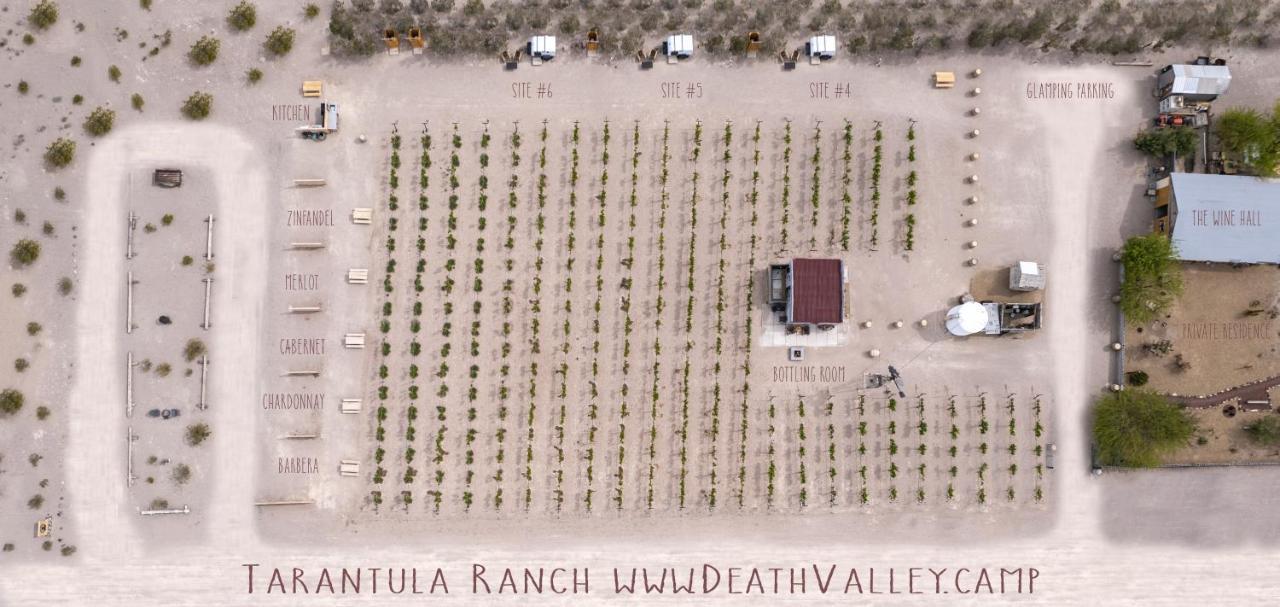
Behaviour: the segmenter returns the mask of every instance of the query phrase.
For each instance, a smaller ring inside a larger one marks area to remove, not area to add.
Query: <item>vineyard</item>
[[[655,124],[631,121],[427,122],[421,132],[387,134],[377,244],[376,342],[370,362],[367,511],[382,516],[480,517],[638,512],[796,511],[944,505],[965,509],[1035,504],[1044,501],[1045,436],[1041,397],[1028,389],[952,389],[928,379],[904,398],[847,384],[816,396],[773,384],[763,366],[782,362],[781,350],[759,348],[766,263],[791,255],[874,259],[890,236],[897,252],[919,250],[916,216],[930,217],[926,190],[917,188],[920,127],[910,122],[688,121]],[[881,215],[892,212],[901,230],[881,230]],[[905,162],[889,162],[889,144]]]

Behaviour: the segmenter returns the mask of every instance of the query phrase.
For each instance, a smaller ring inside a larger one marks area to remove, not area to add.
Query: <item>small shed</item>
[[[667,37],[664,47],[664,52],[666,56],[670,58],[685,59],[692,57],[694,50],[694,43],[692,35],[686,34],[675,34]]]
[[[844,321],[844,272],[843,261],[839,259],[812,259],[796,258],[790,263],[787,315],[788,324],[834,325]]]
[[[1219,95],[1226,93],[1230,85],[1231,79],[1229,68],[1225,65],[1187,65],[1169,65],[1162,69],[1157,78],[1157,88],[1161,99],[1173,95],[1182,96],[1185,100],[1194,102],[1215,100]]]
[[[807,45],[807,52],[810,58],[816,58],[822,60],[828,60],[833,58],[837,47],[835,37],[831,35],[812,36]]]
[[[539,35],[531,37],[528,47],[528,51],[532,58],[544,61],[548,61],[554,59],[556,52],[556,37],[548,35]]]
[[[1009,289],[1015,291],[1032,291],[1043,289],[1045,285],[1045,277],[1042,266],[1035,262],[1021,261],[1010,268],[1009,281]]]

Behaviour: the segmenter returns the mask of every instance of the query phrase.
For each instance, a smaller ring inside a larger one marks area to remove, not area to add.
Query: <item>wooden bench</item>
[[[302,93],[304,97],[320,97],[322,94],[323,81],[304,81],[302,85]]]
[[[954,72],[935,72],[934,77],[934,84],[935,88],[943,89],[944,88],[954,88],[956,80]]]

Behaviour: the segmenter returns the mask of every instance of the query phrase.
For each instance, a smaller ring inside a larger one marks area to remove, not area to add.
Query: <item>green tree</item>
[[[1158,158],[1163,158],[1169,155],[1186,156],[1194,153],[1198,139],[1195,129],[1183,126],[1158,129],[1145,130],[1138,133],[1134,140],[1135,147],[1139,150]]]
[[[195,120],[200,120],[205,118],[210,114],[213,100],[212,95],[205,92],[197,91],[192,94],[183,104],[181,109],[183,114],[189,118]]]
[[[64,167],[73,161],[76,149],[76,144],[73,140],[60,137],[51,143],[46,150],[44,157],[45,161],[50,165],[57,168]]]
[[[296,32],[291,28],[287,28],[283,26],[277,26],[268,36],[264,44],[266,49],[276,56],[283,56],[291,51],[294,41]]]
[[[215,37],[206,35],[201,37],[190,49],[188,55],[189,59],[198,65],[207,65],[212,63],[217,59],[220,47],[220,41]]]
[[[1183,285],[1181,271],[1176,250],[1169,238],[1161,234],[1152,234],[1132,237],[1126,243],[1121,255],[1124,270],[1120,306],[1128,322],[1135,325],[1147,324],[1163,315],[1182,293]]]
[[[230,10],[228,15],[227,22],[233,28],[239,31],[244,31],[253,27],[256,23],[256,5],[246,1],[242,1]]]
[[[39,257],[41,251],[41,247],[39,243],[33,240],[27,239],[20,239],[13,247],[10,252],[11,262],[17,267],[24,267],[33,264]]]
[[[1274,415],[1268,415],[1243,426],[1244,430],[1251,440],[1259,444],[1271,446],[1280,445],[1280,416]]]
[[[1275,174],[1275,166],[1280,156],[1280,108],[1276,109],[1271,117],[1251,108],[1230,108],[1217,117],[1215,124],[1215,131],[1224,148],[1229,152],[1241,155],[1247,167],[1259,175],[1270,176]]]
[[[25,399],[22,393],[13,389],[6,389],[0,392],[0,415],[12,415],[18,412],[22,408]]]
[[[97,136],[104,135],[112,130],[116,113],[113,110],[100,106],[92,111],[84,122],[84,129],[92,135]]]
[[[1093,437],[1098,449],[1100,464],[1111,466],[1138,467],[1153,467],[1159,465],[1162,456],[1186,444],[1194,432],[1196,427],[1190,415],[1162,395],[1144,390],[1130,389],[1108,394],[1099,400],[1094,411]]]
[[[50,0],[40,0],[31,10],[28,16],[29,23],[37,29],[42,30],[46,29],[58,21],[59,13],[58,5]]]

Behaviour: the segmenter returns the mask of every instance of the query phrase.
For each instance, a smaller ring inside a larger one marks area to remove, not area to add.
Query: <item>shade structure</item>
[[[808,45],[809,55],[819,57],[823,59],[829,59],[834,56],[836,49],[836,44],[835,37],[830,35],[811,36]]]
[[[983,331],[987,324],[989,316],[987,310],[978,302],[967,302],[950,309],[946,316],[946,328],[952,334],[958,336],[968,336]]]
[[[665,45],[665,51],[667,55],[676,56],[682,58],[686,58],[692,56],[694,48],[693,37],[688,34],[676,34],[668,36]]]
[[[529,46],[529,51],[531,55],[547,60],[554,58],[556,54],[556,40],[555,36],[543,35],[539,35],[531,38]]]

